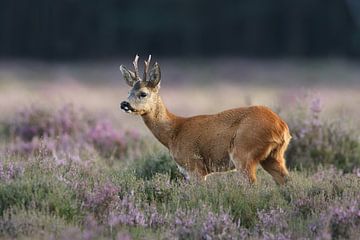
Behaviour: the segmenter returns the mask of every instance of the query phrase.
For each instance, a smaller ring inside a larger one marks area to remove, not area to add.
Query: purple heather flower
[[[8,179],[11,179],[15,177],[15,169],[13,161],[12,163],[11,161],[8,165],[7,173]]]
[[[201,235],[203,239],[238,239],[238,235],[239,235],[241,231],[241,227],[237,224],[234,223],[230,215],[221,211],[219,214],[214,214],[213,212],[209,212],[207,217],[202,225]],[[244,235],[243,233],[240,235]]]
[[[2,161],[0,161],[0,180],[2,180],[6,178],[6,176],[4,171],[4,167]]]
[[[58,110],[50,111],[33,106],[17,113],[14,121],[10,125],[11,138],[14,140],[9,149],[11,153],[28,155],[37,154],[44,148],[48,153],[46,154],[58,155],[62,152],[72,153],[78,151],[97,151],[101,156],[120,158],[130,153],[136,152],[138,145],[133,143],[139,142],[139,137],[137,133],[133,131],[119,131],[115,129],[110,121],[102,118],[94,118],[84,114],[84,111],[75,111],[73,105],[68,104]]]
[[[93,190],[92,192],[85,193],[85,207],[86,207],[92,211],[98,219],[102,219],[107,218],[107,217],[109,213],[116,205],[116,204],[119,200],[118,194],[119,190],[120,189],[111,183],[106,183],[103,185],[96,185]]]
[[[125,196],[119,201],[117,203],[113,211],[109,215],[108,220],[108,224],[113,227],[119,224],[122,225],[136,226],[151,227],[156,227],[162,225],[164,221],[163,217],[159,214],[155,206],[151,205],[152,206],[145,205],[140,208],[137,203],[136,205],[136,200],[132,194]]]
[[[345,203],[342,201],[335,205],[329,206],[327,210],[322,213],[317,221],[313,223],[309,226],[310,229],[318,239],[346,238],[350,238],[349,233],[350,235],[351,229],[357,229],[360,224],[360,204],[359,200],[355,200],[350,202]]]
[[[257,230],[259,235],[264,239],[285,239],[283,240],[291,239],[291,235],[289,231],[288,233],[288,228],[286,212],[283,209],[279,208],[274,208],[276,209],[264,210],[258,211],[259,224],[256,227]]]
[[[103,204],[111,202],[117,200],[118,197],[117,194],[119,190],[116,186],[111,183],[106,183],[106,184],[98,186],[95,187],[92,192],[88,194],[87,200],[87,205],[91,208],[95,208],[102,205]]]
[[[288,227],[285,216],[285,212],[284,210],[280,208],[276,208],[276,209],[267,210],[263,210],[258,212],[258,216],[262,227],[266,228],[270,228],[274,227],[283,229]]]
[[[22,165],[18,163],[16,164],[12,162],[8,163],[6,167],[4,165],[1,161],[0,164],[0,180],[4,180],[7,181],[15,178],[24,174],[24,169]]]
[[[319,114],[322,110],[322,106],[321,101],[319,97],[316,97],[311,100],[310,109],[314,114]]]

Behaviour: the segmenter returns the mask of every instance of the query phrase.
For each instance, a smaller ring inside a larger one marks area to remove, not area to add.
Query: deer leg
[[[285,160],[283,157],[279,158],[276,158],[272,156],[269,156],[267,159],[261,162],[260,163],[263,168],[271,175],[277,184],[282,185],[286,183],[288,179],[288,171],[285,165]]]
[[[185,163],[181,161],[176,161],[176,158],[175,161],[181,174],[183,175],[185,180],[189,181],[191,179],[203,180],[207,173],[203,163],[197,159],[185,161],[187,162]],[[183,163],[181,164],[177,163],[179,162]]]
[[[286,167],[284,155],[286,149],[288,144],[287,142],[283,142],[285,143],[279,145],[273,149],[273,150],[265,160],[260,162],[261,166],[271,175],[277,184],[282,185],[286,183],[287,182],[289,173]]]
[[[240,126],[236,132],[231,140],[229,150],[229,155],[230,159],[233,163],[238,171],[243,172],[247,177],[251,183],[256,183],[256,169],[258,164],[269,156],[272,150],[276,146],[273,144],[258,138],[253,135],[253,129],[250,129],[245,126]]]
[[[233,162],[237,170],[244,173],[248,178],[251,183],[256,183],[256,171],[257,165],[269,155],[271,151],[272,147],[271,145],[258,146],[249,151],[250,147],[240,141],[230,149],[229,154],[230,158]]]
[[[258,162],[255,158],[250,155],[252,154],[244,154],[242,155],[238,150],[240,149],[235,149],[231,152],[230,153],[230,157],[234,164],[236,168],[236,170],[244,174],[248,179],[250,183],[255,183],[256,181],[256,169]]]
[[[256,181],[256,172],[257,162],[253,160],[251,161],[247,161],[247,163],[242,166],[241,169],[243,172],[247,177],[250,183],[255,183]]]

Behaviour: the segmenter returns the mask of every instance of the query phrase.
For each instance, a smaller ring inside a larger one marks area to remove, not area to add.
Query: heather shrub
[[[158,204],[168,203],[173,201],[177,199],[178,195],[178,189],[179,185],[172,181],[171,180],[171,176],[167,174],[160,174],[158,173],[149,181],[144,182],[144,192],[146,199],[149,203],[155,202]]]
[[[171,180],[182,179],[184,178],[182,174],[179,171],[174,160],[168,154],[164,152],[159,152],[155,154],[148,154],[144,155],[140,158],[133,162],[129,167],[134,173],[136,177],[146,180],[153,178],[157,174],[169,174]]]
[[[217,214],[209,211],[202,225],[201,232],[201,238],[204,239],[239,239],[239,238],[243,239],[247,237],[249,233],[246,229],[240,226],[239,222],[234,222],[234,221],[230,214],[221,211]]]
[[[355,200],[349,203],[341,203],[337,206],[333,207],[327,216],[328,218],[329,229],[332,237],[335,238],[360,238],[359,232],[360,220],[360,200]]]
[[[206,182],[192,183],[194,182],[186,183],[183,182],[180,186],[180,191],[178,194],[182,200],[177,204],[185,208],[201,208],[202,203],[206,205],[214,212],[218,212],[222,209],[229,212],[235,221],[240,221],[241,225],[245,227],[253,227],[256,223],[256,219],[258,209],[268,208],[277,206],[281,206],[285,203],[280,191],[279,191],[271,178],[268,174],[261,170],[258,174],[259,185],[250,185],[247,179],[241,173],[233,173],[216,177],[212,180]]]
[[[81,226],[70,226],[64,229],[58,234],[50,234],[50,238],[53,239],[70,240],[68,239],[75,240],[82,240],[86,239],[87,240],[108,239],[125,240],[129,240],[134,239],[126,229],[120,229],[112,228],[108,229],[107,225],[104,225],[98,222],[92,215],[88,215],[84,220]],[[138,239],[156,239],[154,238],[149,238],[149,234],[145,235],[143,233],[142,238],[139,237]]]
[[[140,140],[137,133],[132,131],[119,131],[114,128],[110,121],[106,120],[102,120],[95,122],[95,125],[91,127],[88,134],[88,138],[89,142],[93,144],[95,148],[103,157],[108,158],[117,158],[117,159],[125,157],[128,149],[139,148],[139,142]]]
[[[173,182],[169,173],[155,175],[148,179],[136,177],[132,169],[119,165],[109,166],[95,162],[87,165],[84,160],[77,162],[67,161],[59,166],[47,155],[25,161],[21,174],[0,183],[1,221],[3,225],[3,236],[32,236],[34,232],[42,227],[43,222],[32,216],[37,212],[40,219],[51,218],[49,221],[60,223],[59,229],[51,229],[48,225],[44,229],[44,239],[53,236],[58,239],[107,239],[119,236],[138,239],[157,239],[162,238],[183,239],[294,239],[303,237],[312,238],[319,236],[332,226],[330,234],[337,236],[343,231],[349,231],[349,238],[355,236],[357,221],[355,217],[356,209],[346,204],[357,200],[359,195],[360,178],[355,174],[345,174],[335,169],[322,169],[311,175],[299,172],[291,172],[291,181],[285,186],[279,187],[273,181],[270,175],[262,170],[258,170],[258,184],[251,186],[239,172],[216,177],[206,182],[186,181],[179,179]],[[22,209],[22,215],[28,214],[35,219],[33,224],[15,217],[9,218],[12,209]],[[341,214],[345,211],[352,211],[346,223],[353,224],[348,228],[342,226]],[[339,211],[331,215],[330,220],[324,221],[320,216],[328,216],[333,206],[339,207]],[[18,162],[8,160],[3,165],[6,170],[9,162],[13,162],[16,167]],[[340,201],[344,200],[344,206]]]
[[[26,156],[33,154],[46,153],[52,156],[59,157],[63,157],[64,153],[72,153],[87,154],[90,152],[98,153],[101,157],[109,159],[123,159],[126,157],[135,157],[138,153],[141,143],[137,133],[133,131],[126,131],[117,129],[105,118],[89,113],[83,109],[79,109],[69,104],[57,109],[52,110],[34,106],[29,107],[19,111],[14,115],[13,119],[3,122],[3,136],[7,138],[9,143],[7,148],[9,152]]]
[[[103,234],[104,228],[104,227],[99,224],[98,223],[92,215],[88,215],[83,222],[83,226],[82,228],[75,226],[66,228],[56,236],[53,235],[52,238],[61,239],[75,239],[73,240],[80,239],[101,239]]]
[[[286,216],[287,213],[281,208],[277,208],[273,209],[267,210],[262,210],[258,211],[258,217],[259,221],[255,228],[259,238],[268,239],[292,239],[291,234],[288,230],[288,216]]]
[[[55,137],[65,135],[76,136],[74,135],[82,134],[88,130],[94,120],[87,112],[81,109],[75,109],[73,105],[68,104],[56,110],[50,110],[32,105],[31,107],[23,109],[15,113],[14,119],[12,119],[11,123],[8,123],[12,139],[13,138],[19,138],[26,142],[31,142],[33,138],[37,137],[40,138],[47,136],[48,137]]]
[[[135,198],[134,194],[130,194],[125,196],[117,202],[115,207],[108,216],[107,224],[112,227],[123,226],[135,226],[150,227],[154,229],[161,227],[165,222],[165,217],[159,213],[155,205],[142,204]]]
[[[320,216],[316,220],[316,221],[309,225],[309,229],[313,235],[319,238],[328,239],[359,239],[360,235],[359,226],[360,228],[360,203],[359,199],[348,201],[337,201],[332,204],[328,206],[326,210],[320,213]]]
[[[201,225],[197,222],[199,217],[200,212],[199,211],[194,209],[194,210],[186,212],[179,210],[177,210],[175,214],[173,223],[171,227],[172,227],[172,231],[171,233],[173,238],[180,239],[200,238],[199,234],[199,225]]]
[[[24,171],[24,169],[21,163],[8,162],[7,164],[4,163],[6,162],[0,161],[0,181],[5,181],[3,182],[10,181],[22,175]]]
[[[4,182],[0,181],[0,216],[3,216],[5,211],[13,207],[23,207],[26,209],[30,209],[42,211],[47,211],[55,214],[67,220],[76,220],[80,215],[78,202],[75,197],[75,192],[68,188],[67,188],[65,184],[40,171],[34,176],[26,174],[22,177],[13,180],[9,182]]]
[[[109,182],[106,183],[100,186],[99,184],[94,187],[92,191],[87,193],[85,196],[84,206],[92,211],[97,218],[101,220],[102,219],[106,218],[109,214],[110,210],[114,208],[117,203],[119,199],[118,193],[120,190],[118,187]]]
[[[66,229],[69,225],[61,218],[55,215],[44,212],[40,212],[35,210],[28,210],[21,208],[14,207],[9,209],[5,211],[3,218],[0,218],[0,238],[9,239],[21,239],[29,237],[33,239],[50,239],[50,232],[55,236],[59,234]]]
[[[239,238],[243,239],[247,237],[248,231],[240,226],[239,223],[234,222],[232,216],[222,210],[218,213],[213,213],[205,204],[199,209],[195,209],[186,211],[180,209],[175,212],[174,217],[170,224],[170,232],[168,237],[174,239],[239,239]]]
[[[288,121],[294,138],[289,148],[289,165],[299,169],[290,171],[290,181],[284,186],[276,185],[270,175],[259,167],[257,184],[253,185],[239,172],[213,176],[206,181],[185,180],[168,154],[151,142],[145,148],[137,135],[131,132],[119,131],[106,119],[91,114],[78,112],[72,107],[66,107],[62,110],[29,110],[35,117],[19,117],[19,119],[32,119],[8,126],[8,135],[2,132],[8,141],[4,150],[0,149],[0,238],[67,239],[329,239],[359,239],[359,213],[360,179],[359,168],[355,159],[357,155],[356,133],[322,118],[318,100],[313,100],[308,107],[298,108],[295,116]],[[10,151],[10,145],[19,147],[19,153],[24,149],[30,149],[19,154]],[[112,162],[118,158],[128,160]],[[63,116],[67,120],[58,120]],[[345,152],[351,148],[354,152]]]
[[[335,119],[326,119],[322,116],[323,106],[319,98],[307,96],[300,99],[298,106],[294,111],[292,108],[288,121],[289,127],[293,138],[286,153],[287,157],[287,165],[291,168],[302,168],[310,170],[315,169],[320,165],[325,166],[333,165],[348,172],[360,166],[360,149],[359,132],[351,127],[348,119],[341,118]]]

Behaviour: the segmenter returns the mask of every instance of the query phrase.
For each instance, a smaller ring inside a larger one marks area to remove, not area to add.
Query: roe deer
[[[190,117],[180,117],[173,114],[166,108],[159,94],[161,74],[159,65],[155,63],[149,72],[151,56],[145,63],[144,73],[142,79],[139,77],[138,58],[137,54],[133,62],[134,72],[121,65],[120,69],[125,80],[132,88],[129,93],[128,99],[120,104],[121,109],[128,113],[140,115],[147,126],[158,140],[169,149],[171,155],[186,178],[192,176],[205,179],[209,174],[234,170],[243,171],[251,183],[256,181],[256,168],[259,163],[274,179],[277,184],[284,184],[288,176],[288,172],[285,163],[284,154],[291,138],[287,124],[276,114],[266,107],[260,106],[242,107],[228,110],[212,115],[202,115]]]

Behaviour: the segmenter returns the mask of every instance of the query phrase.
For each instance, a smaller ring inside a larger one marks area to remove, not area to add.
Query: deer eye
[[[148,94],[144,92],[140,92],[139,97],[142,98],[146,97]]]

